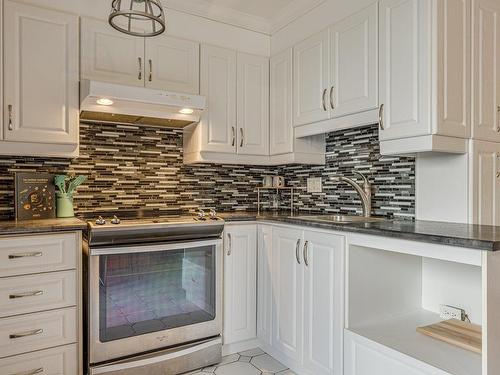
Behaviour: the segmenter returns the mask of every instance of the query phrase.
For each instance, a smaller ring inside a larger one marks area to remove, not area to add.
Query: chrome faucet
[[[362,201],[363,209],[363,217],[371,217],[371,204],[372,188],[366,176],[361,173],[354,171],[354,173],[360,176],[363,180],[362,186],[353,180],[347,177],[338,175],[331,178],[333,182],[334,181],[344,182],[352,186],[356,191],[360,197]]]

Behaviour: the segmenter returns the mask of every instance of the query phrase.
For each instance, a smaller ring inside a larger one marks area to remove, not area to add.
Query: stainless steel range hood
[[[140,125],[152,125],[181,128],[191,124],[199,122],[201,114],[205,108],[206,98],[202,96],[170,92],[142,87],[135,87],[95,81],[83,80],[80,84],[80,120]]]

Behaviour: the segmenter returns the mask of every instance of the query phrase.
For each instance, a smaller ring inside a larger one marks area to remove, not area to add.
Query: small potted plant
[[[54,183],[58,190],[56,194],[57,199],[56,202],[56,216],[59,218],[67,218],[74,217],[73,195],[77,187],[83,183],[86,179],[86,176],[78,176],[56,175],[54,179]]]

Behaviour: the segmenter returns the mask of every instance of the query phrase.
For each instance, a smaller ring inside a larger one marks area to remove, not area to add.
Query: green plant
[[[58,189],[60,193],[69,195],[73,195],[73,194],[77,187],[81,185],[86,179],[86,176],[77,176],[59,175],[54,176],[54,183]]]

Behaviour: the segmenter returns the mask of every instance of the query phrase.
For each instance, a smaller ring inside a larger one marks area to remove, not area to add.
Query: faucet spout
[[[371,217],[371,185],[366,177],[358,172],[354,172],[360,175],[363,179],[363,186],[361,186],[356,182],[348,177],[342,176],[333,176],[331,180],[336,181],[343,182],[353,187],[360,197],[362,201],[363,217]]]

